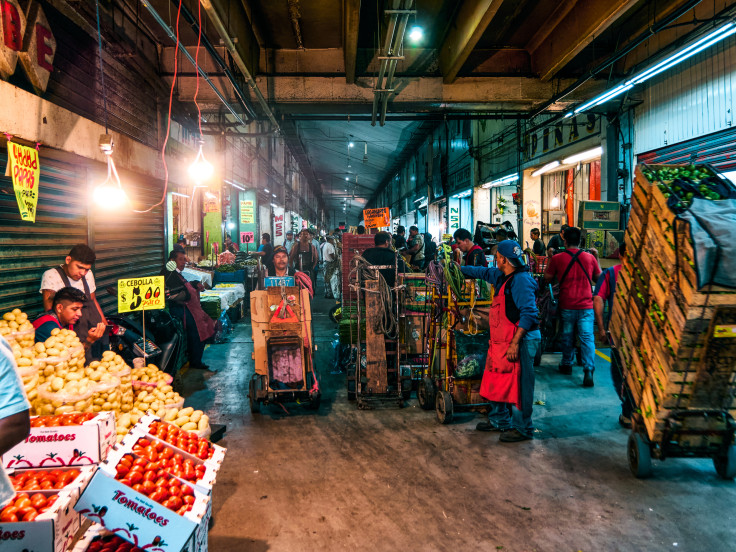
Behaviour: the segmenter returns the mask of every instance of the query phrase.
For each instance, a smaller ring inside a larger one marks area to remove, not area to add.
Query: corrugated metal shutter
[[[84,167],[48,158],[55,153],[41,148],[41,162],[40,189],[36,223],[21,221],[10,177],[0,176],[0,313],[18,307],[24,310],[33,317],[43,311],[42,300],[39,290],[42,273],[47,269],[63,262],[64,256],[77,243],[87,243],[87,211]],[[0,149],[0,174],[4,174],[7,158],[6,149]]]
[[[155,275],[159,273],[163,267],[165,247],[164,240],[164,208],[163,204],[149,213],[134,213],[128,210],[96,210],[92,216],[94,248],[97,258],[94,269],[94,274],[98,290],[96,294],[103,311],[107,313],[117,312],[116,298],[105,291],[106,286],[116,286],[117,279]],[[141,181],[141,177],[127,173],[121,173],[121,181],[135,209],[145,209],[160,201],[162,192],[162,184],[154,180]]]
[[[736,170],[736,127],[734,127],[651,151],[642,153],[637,156],[639,162],[650,164],[684,164],[692,162],[699,163],[706,163],[721,171],[729,171]]]

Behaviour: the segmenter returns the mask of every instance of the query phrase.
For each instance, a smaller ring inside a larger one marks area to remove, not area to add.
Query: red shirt
[[[583,251],[568,272],[560,288],[559,305],[560,309],[580,310],[593,308],[592,293],[593,284],[601,272],[598,262],[593,255]],[[547,266],[545,274],[554,276],[559,282],[573,258],[568,252],[562,252],[554,255]],[[566,249],[573,255],[578,252],[578,248],[570,248]]]
[[[612,287],[607,279],[609,278],[604,278],[602,282],[598,291],[597,296],[601,297],[605,301],[609,300]],[[617,282],[619,273],[623,265],[620,264],[613,267],[614,271],[614,276]]]

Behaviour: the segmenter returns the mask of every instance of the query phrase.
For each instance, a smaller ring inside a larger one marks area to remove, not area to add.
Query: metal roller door
[[[647,152],[642,153],[637,156],[638,162],[650,164],[671,164],[706,163],[721,171],[731,171],[736,170],[736,157],[734,153],[736,149],[736,127],[728,129]]]
[[[104,289],[109,286],[115,286],[118,279],[155,275],[159,273],[163,267],[165,250],[164,237],[164,203],[149,213],[133,213],[130,209],[96,210],[92,216],[92,239],[97,257],[94,272],[98,289],[97,298],[105,313],[117,313],[116,298],[108,294]],[[121,180],[134,208],[139,210],[146,209],[160,201],[162,192],[162,183],[153,179],[145,180],[139,175],[120,172]]]
[[[62,262],[65,255],[76,243],[87,243],[87,214],[85,174],[83,167],[52,158],[58,153],[41,148],[40,156],[41,164],[39,198],[35,224],[21,220],[10,177],[0,176],[0,313],[16,308],[23,308],[32,317],[43,311],[41,295],[39,291],[41,276],[45,270]],[[4,175],[8,152],[3,148],[0,152],[0,175]]]

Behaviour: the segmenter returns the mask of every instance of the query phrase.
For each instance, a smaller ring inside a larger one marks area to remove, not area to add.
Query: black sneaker
[[[572,373],[572,366],[570,365],[566,365],[560,364],[558,367],[560,374],[567,375],[571,375]]]
[[[499,438],[499,442],[519,442],[532,439],[532,437],[524,434],[520,432],[516,429],[510,429],[502,432]]]
[[[584,387],[593,387],[594,383],[592,371],[585,371],[584,373],[584,377],[582,385]]]
[[[488,421],[484,422],[479,422],[476,426],[476,431],[493,432],[497,432],[504,431],[497,426]]]

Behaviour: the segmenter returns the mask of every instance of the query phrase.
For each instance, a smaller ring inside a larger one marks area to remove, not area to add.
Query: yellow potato
[[[180,427],[186,423],[188,423],[190,420],[188,416],[180,416],[175,420],[173,421],[174,425],[176,425]]]
[[[198,425],[196,423],[192,422],[188,422],[181,426],[182,431],[183,430],[191,431],[195,431],[198,429]]]
[[[198,423],[198,429],[201,431],[206,429],[209,425],[209,418],[207,415],[203,415],[200,419]]]
[[[204,413],[200,410],[194,410],[190,416],[190,418],[191,422],[198,423]]]

